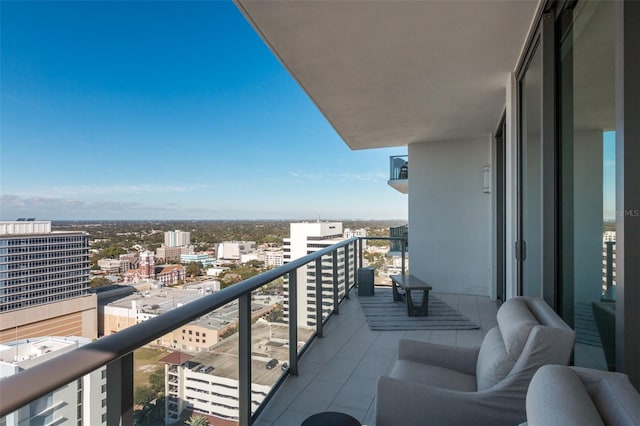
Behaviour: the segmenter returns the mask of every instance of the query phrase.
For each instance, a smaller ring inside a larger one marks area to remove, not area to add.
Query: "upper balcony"
[[[404,194],[408,194],[408,179],[409,175],[408,166],[408,155],[400,155],[398,156],[390,156],[390,172],[388,184],[392,187]]]

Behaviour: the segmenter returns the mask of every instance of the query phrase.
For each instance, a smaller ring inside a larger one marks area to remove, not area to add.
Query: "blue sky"
[[[35,217],[39,219],[245,219],[325,218],[406,219],[408,198],[387,186],[389,155],[406,154],[406,148],[351,151],[272,54],[231,2],[1,2],[0,147],[0,218]]]
[[[616,156],[615,147],[615,131],[604,131],[603,134],[603,220],[615,220],[616,216],[615,181],[615,160]]]

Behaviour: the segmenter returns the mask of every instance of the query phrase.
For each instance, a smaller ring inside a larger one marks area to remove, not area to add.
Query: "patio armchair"
[[[456,347],[404,339],[400,341],[398,357],[389,375],[378,378],[376,400],[376,426],[401,425],[518,425],[526,420],[525,402],[528,385],[538,368],[546,364],[568,364],[571,356],[576,333],[540,298],[517,297],[507,300],[497,312],[497,325],[487,333],[480,347],[472,348]]]

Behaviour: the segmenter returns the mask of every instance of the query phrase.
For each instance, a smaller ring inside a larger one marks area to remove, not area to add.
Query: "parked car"
[[[272,359],[266,363],[265,367],[269,370],[275,368],[278,364],[279,363],[277,359]]]

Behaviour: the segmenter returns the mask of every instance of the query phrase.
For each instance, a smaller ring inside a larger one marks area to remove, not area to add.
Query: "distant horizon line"
[[[358,221],[407,221],[408,219],[395,218],[393,219],[368,219],[364,218],[346,219],[315,219],[308,218],[304,219],[300,218],[275,219],[271,218],[257,219],[41,219],[35,218],[35,221],[68,222],[223,222],[287,222],[296,221],[313,223],[314,222]],[[0,219],[0,221],[7,221],[14,222],[21,218],[16,219]]]

